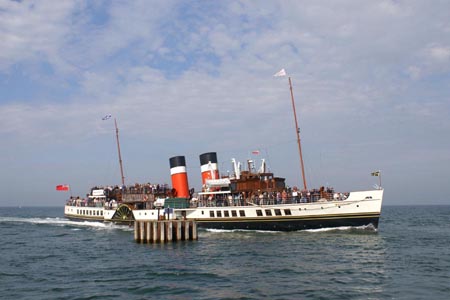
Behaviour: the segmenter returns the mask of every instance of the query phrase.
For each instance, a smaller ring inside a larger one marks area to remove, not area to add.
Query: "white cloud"
[[[107,112],[117,117],[125,137],[136,138],[148,154],[156,147],[167,147],[169,151],[189,149],[194,153],[202,149],[239,150],[256,145],[287,145],[294,138],[289,91],[286,78],[278,80],[271,76],[281,68],[286,68],[293,81],[298,110],[307,142],[314,144],[314,148],[305,147],[306,155],[313,156],[321,146],[332,152],[336,144],[345,140],[351,152],[341,151],[341,161],[370,157],[374,154],[369,146],[375,139],[382,146],[387,135],[390,141],[414,141],[414,134],[421,128],[439,125],[440,130],[448,130],[449,95],[447,74],[450,57],[448,30],[447,3],[432,5],[420,2],[385,1],[369,3],[357,1],[331,2],[251,2],[211,3],[199,11],[181,2],[112,2],[104,6],[100,3],[60,1],[37,1],[33,2],[2,2],[0,12],[0,39],[5,42],[0,54],[0,74],[10,81],[4,80],[0,106],[0,137],[8,137],[9,141],[52,144],[70,141],[84,142],[104,136],[108,131],[100,119]],[[35,93],[25,94],[13,85],[14,75],[17,70],[38,86]],[[50,99],[45,96],[64,84],[73,89],[69,96],[61,93]],[[49,64],[53,71],[46,75],[35,65]],[[288,166],[284,166],[287,178],[295,172]],[[441,138],[430,134],[430,145]],[[287,154],[287,146],[273,152]],[[408,148],[403,144],[397,146],[407,152]],[[176,147],[172,143],[175,138],[180,140]],[[156,161],[162,160],[156,156],[148,158]]]
[[[417,66],[409,66],[406,71],[409,76],[413,79],[416,80],[420,78],[421,76],[421,69]]]
[[[403,5],[402,7],[399,3],[400,2],[398,2],[391,0],[387,0],[385,1],[380,1],[378,4],[381,10],[382,11],[388,14],[393,15],[405,15],[409,9]]]
[[[5,69],[16,63],[19,63],[25,60],[37,61],[42,59],[52,61],[69,29],[67,21],[75,5],[75,1],[56,1],[45,1],[27,2],[3,1],[0,8],[0,40],[2,40],[2,51],[0,51],[0,69]]]
[[[432,59],[433,59],[439,62],[448,62],[450,58],[450,47],[446,47],[434,45],[434,46],[429,47],[429,53]]]

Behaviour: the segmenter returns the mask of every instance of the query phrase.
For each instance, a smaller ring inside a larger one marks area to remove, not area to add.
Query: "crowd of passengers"
[[[80,207],[101,207],[105,206],[105,198],[103,197],[92,197],[92,198],[87,194],[85,198],[80,198],[79,196],[75,197],[71,196],[67,202],[67,205],[75,206]]]
[[[116,199],[120,199],[124,195],[143,194],[147,195],[170,196],[173,194],[174,190],[169,188],[168,184],[153,184],[149,183],[141,184],[137,183],[132,185],[114,186],[95,186],[90,189],[91,193],[85,195],[87,197],[71,196],[67,202],[67,205],[83,207],[99,207],[112,208],[117,207],[117,203]],[[94,190],[104,190],[104,196],[97,196],[99,197],[92,196]]]
[[[282,191],[274,192],[263,192],[259,191],[252,193],[246,193],[244,192],[231,195],[223,194],[207,195],[195,200],[197,206],[230,206],[255,205],[270,205],[281,204],[304,203],[308,203],[322,201],[333,201],[344,200],[348,197],[348,193],[335,193],[333,188],[328,188],[322,187],[319,189],[315,189],[304,191],[300,191],[295,187],[293,188],[287,188]]]
[[[335,193],[333,188],[329,187],[321,187],[320,189],[304,190],[300,190],[295,187],[293,188],[288,187],[279,192],[265,192],[259,191],[251,193],[247,192],[228,194],[218,194],[204,195],[198,198],[191,198],[191,203],[195,206],[231,206],[254,205],[272,205],[279,204],[308,203],[320,201],[344,200],[348,197],[348,193]],[[96,207],[115,208],[118,204],[116,200],[118,194],[125,195],[157,195],[162,198],[173,197],[176,193],[175,189],[170,189],[167,184],[139,184],[137,183],[133,185],[123,186],[96,186],[91,189],[91,197],[88,193],[85,198],[75,197],[71,197],[67,202],[68,205],[84,207]],[[104,190],[104,196],[97,197],[93,196],[93,190]],[[145,199],[149,202],[152,202],[155,197],[145,197],[139,199]],[[145,207],[153,207],[153,203],[149,203]],[[194,194],[192,189],[191,194]]]
[[[104,188],[102,187],[98,188],[98,187],[92,189],[110,189],[113,194],[116,191],[126,194],[148,194],[146,195],[153,194],[155,195],[162,194],[164,195],[170,193],[171,189],[168,184],[156,184],[146,183],[144,184],[136,183],[132,185],[125,185],[120,187],[118,186],[112,187],[114,188],[108,187]]]

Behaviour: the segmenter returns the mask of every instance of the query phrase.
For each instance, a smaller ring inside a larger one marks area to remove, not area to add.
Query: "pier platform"
[[[198,240],[197,229],[197,225],[195,221],[177,220],[161,220],[157,221],[134,221],[134,238],[137,243],[160,243],[173,242],[185,240]]]

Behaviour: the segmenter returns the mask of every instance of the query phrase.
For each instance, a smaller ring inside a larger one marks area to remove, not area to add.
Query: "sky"
[[[434,204],[450,204],[450,19],[450,2],[437,0],[323,1],[99,1],[66,0],[0,1],[0,206],[63,206],[70,193],[55,191],[55,185],[70,184],[72,195],[84,196],[94,185],[115,185],[121,182],[113,119],[117,120],[126,183],[170,183],[169,157],[181,155],[186,157],[189,185],[198,191],[201,186],[199,154],[216,151],[221,175],[231,171],[231,158],[241,161],[266,159],[269,169],[291,186],[302,186],[302,181],[288,78],[272,76],[283,67],[292,81],[308,187],[330,186],[342,192],[373,189],[380,179],[369,174],[380,169],[385,205]],[[106,114],[112,114],[112,119],[102,121]]]

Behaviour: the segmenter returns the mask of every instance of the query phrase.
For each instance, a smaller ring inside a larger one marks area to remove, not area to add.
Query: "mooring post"
[[[149,243],[151,242],[151,222],[146,222],[146,242]]]
[[[156,243],[158,239],[157,221],[153,221],[152,224],[152,231],[153,239],[153,243]]]
[[[176,223],[176,240],[181,240],[182,238],[182,222],[179,220],[177,220]]]
[[[191,222],[187,221],[184,221],[185,229],[184,227],[185,231],[185,240],[189,240],[190,239],[189,232],[190,232],[189,227],[189,223]]]
[[[135,221],[134,224],[134,237],[135,241],[139,241],[139,226],[138,221]]]
[[[167,241],[170,242],[172,241],[173,235],[173,223],[172,221],[168,221],[167,226]]]
[[[142,223],[141,221],[139,225],[140,229],[140,242],[144,242],[145,238],[145,222],[142,221]]]
[[[165,228],[164,221],[159,221],[158,224],[159,222],[160,230],[160,242],[163,243],[165,242]]]
[[[195,221],[192,221],[192,231],[193,235],[192,236],[193,240],[197,240],[198,239],[197,230],[197,225]]]

